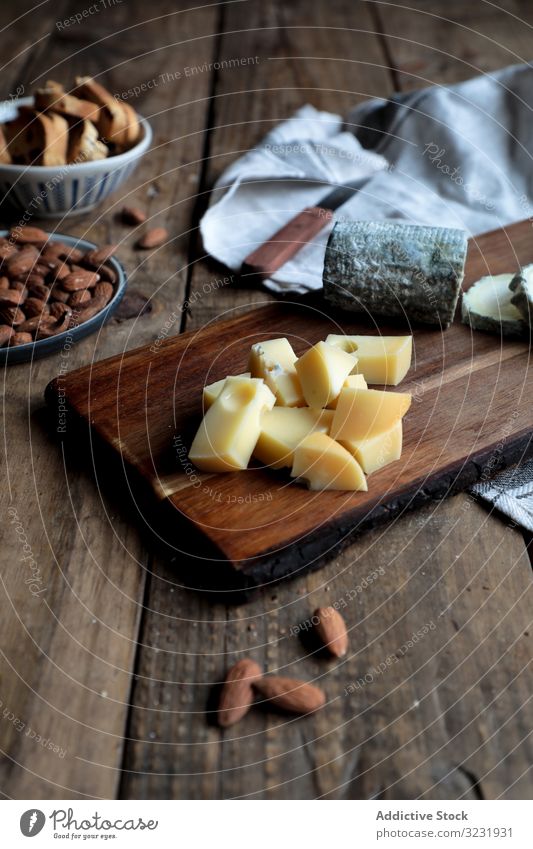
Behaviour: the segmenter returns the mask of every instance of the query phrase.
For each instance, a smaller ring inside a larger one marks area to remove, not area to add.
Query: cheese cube
[[[291,467],[293,463],[294,451],[301,441],[310,433],[318,431],[328,433],[333,417],[333,411],[316,409],[305,407],[287,407],[275,406],[272,410],[268,410],[263,413],[261,419],[261,432],[254,451],[254,457],[263,463],[274,468]]]
[[[318,408],[326,407],[338,397],[346,378],[356,366],[357,360],[352,354],[347,353],[339,347],[333,346],[321,341],[308,350],[297,360],[295,367],[300,380],[305,400],[308,406]]]
[[[254,344],[251,349],[248,367],[253,378],[262,378],[275,396],[278,404],[293,407],[305,406],[305,402],[300,384],[295,368],[296,356],[287,338],[279,338]]]
[[[275,397],[261,379],[237,377],[227,377],[222,390],[205,415],[197,432],[189,453],[189,458],[201,471],[218,472],[246,469],[261,431],[261,414],[266,410],[272,409],[275,403]]]
[[[305,437],[295,450],[293,467],[291,472],[291,476],[305,479],[310,490],[328,490],[367,491],[367,485],[365,477],[361,468],[355,459],[345,448],[323,433],[315,432]]]
[[[203,388],[203,407],[205,412],[211,406],[221,392],[227,378],[223,378]],[[236,375],[238,377],[250,378],[251,376],[250,371],[242,374]]]
[[[346,388],[341,391],[331,428],[329,434],[335,439],[349,442],[367,439],[390,430],[405,415],[411,404],[411,394],[377,390]]]
[[[412,336],[381,336],[337,335],[331,334],[327,337],[326,342],[350,353],[356,353],[358,360],[355,373],[362,373],[369,384],[397,385],[404,378],[411,364],[412,350]]]
[[[353,455],[367,476],[390,463],[400,459],[402,448],[402,421],[400,420],[389,430],[366,439],[356,440],[341,440],[340,443]]]
[[[342,388],[356,388],[367,389],[368,386],[364,377],[362,374],[352,374],[347,377],[344,383]],[[336,409],[338,401],[338,397],[328,405],[328,409]]]

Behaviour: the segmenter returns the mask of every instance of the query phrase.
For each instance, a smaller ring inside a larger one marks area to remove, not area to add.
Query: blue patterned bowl
[[[80,214],[92,210],[112,194],[133,172],[152,142],[152,130],[147,120],[138,115],[142,130],[142,139],[132,148],[124,153],[101,160],[51,167],[5,164],[0,164],[0,192],[10,203],[31,218],[55,218],[73,214]],[[0,103],[0,124],[16,117],[19,105],[31,105],[34,98],[28,97]]]
[[[117,281],[115,285],[115,293],[104,309],[92,318],[73,328],[51,337],[11,348],[6,347],[0,348],[0,365],[9,365],[28,361],[46,356],[59,351],[66,357],[70,348],[73,344],[96,331],[105,323],[115,310],[123,297],[127,281],[126,273],[122,265],[114,256],[107,261],[117,275]],[[60,241],[70,246],[77,247],[85,251],[95,250],[99,247],[93,243],[74,237],[56,233],[49,236],[50,241]],[[8,237],[9,231],[0,231],[0,237]]]

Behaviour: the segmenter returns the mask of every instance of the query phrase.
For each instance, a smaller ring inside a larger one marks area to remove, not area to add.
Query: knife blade
[[[266,279],[294,256],[330,222],[333,212],[341,206],[363,187],[369,178],[365,177],[337,186],[321,199],[318,205],[304,209],[277,231],[266,241],[247,256],[243,262],[241,269],[241,278],[248,277]]]

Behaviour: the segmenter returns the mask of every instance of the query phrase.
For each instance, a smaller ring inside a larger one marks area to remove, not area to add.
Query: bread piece
[[[108,105],[101,108],[101,116],[100,131],[102,136],[108,144],[112,145],[115,152],[119,153],[128,149],[134,145],[138,139],[140,128],[137,116],[132,107],[125,103],[115,101],[113,106]]]
[[[109,91],[99,83],[89,76],[79,76],[75,78],[76,85],[72,93],[77,97],[82,99],[87,100],[100,106],[109,106],[117,103],[117,101]]]
[[[123,149],[128,149],[138,142],[141,133],[141,129],[137,114],[133,108],[128,103],[121,103],[123,109],[125,110],[128,122],[125,132],[125,137],[122,143]]]
[[[99,119],[97,124],[100,134],[105,141],[113,146],[119,152],[129,149],[137,142],[140,134],[140,126],[135,110],[128,104],[117,99],[104,87],[90,77],[77,77],[74,93],[79,97],[97,104],[101,107]]]
[[[17,117],[4,125],[4,132],[13,164],[38,164],[44,145],[44,137],[41,124],[36,119],[36,113],[30,106],[20,106],[18,112]]]
[[[7,123],[4,127],[10,154],[14,163],[31,165],[52,166],[66,164],[68,140],[68,122],[62,117],[52,112],[48,115],[38,112],[30,107],[22,106],[19,110],[17,118]]]
[[[108,148],[99,138],[98,131],[92,122],[88,120],[83,120],[82,122],[78,121],[72,124],[70,129],[69,140],[68,155],[67,159],[68,163],[77,163],[105,159],[108,155]]]

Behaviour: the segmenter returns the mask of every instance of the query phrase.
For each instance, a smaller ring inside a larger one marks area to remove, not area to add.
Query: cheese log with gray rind
[[[533,263],[522,268],[516,274],[510,282],[509,287],[512,293],[511,302],[519,311],[524,319],[530,327],[533,327]]]
[[[505,274],[484,276],[477,281],[463,294],[462,305],[462,321],[473,329],[510,337],[523,337],[527,331],[527,325],[518,309],[511,302],[511,291],[509,287],[514,274]]]
[[[331,232],[326,248],[323,277],[324,293],[327,300],[340,308],[373,316],[406,317],[411,321],[427,324],[448,327],[453,319],[463,278],[467,247],[467,236],[463,230],[405,224],[389,221],[358,221],[350,222],[338,221]]]

